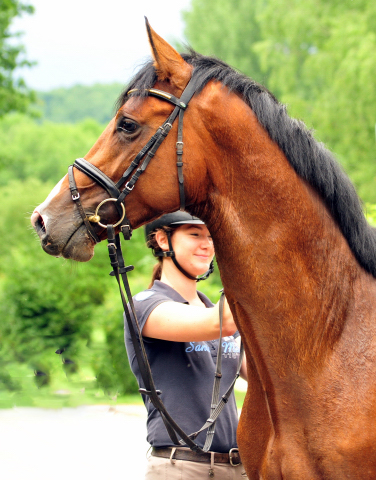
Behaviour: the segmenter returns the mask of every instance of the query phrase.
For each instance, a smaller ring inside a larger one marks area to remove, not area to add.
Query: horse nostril
[[[31,218],[31,222],[34,228],[38,234],[45,234],[46,232],[46,230],[44,222],[42,217],[39,213],[35,211],[32,215]]]
[[[40,216],[37,221],[36,226],[38,231],[43,231],[41,232],[46,233],[46,230],[44,222],[41,216]]]

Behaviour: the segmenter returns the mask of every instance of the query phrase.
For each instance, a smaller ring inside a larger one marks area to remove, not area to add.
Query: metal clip
[[[98,215],[93,215],[88,217],[88,220],[93,223],[99,223],[100,221],[100,216]]]
[[[178,155],[182,155],[183,153],[183,149],[184,143],[182,141],[178,141],[177,143],[176,141],[176,147],[177,153]]]

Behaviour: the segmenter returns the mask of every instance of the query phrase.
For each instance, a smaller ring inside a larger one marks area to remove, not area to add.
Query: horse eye
[[[138,124],[131,120],[122,118],[117,125],[117,129],[119,132],[119,130],[123,131],[127,133],[133,133],[137,130],[138,126]]]

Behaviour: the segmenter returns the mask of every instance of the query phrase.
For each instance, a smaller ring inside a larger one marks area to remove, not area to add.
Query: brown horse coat
[[[242,458],[250,479],[331,480],[376,478],[376,323],[375,234],[366,224],[356,196],[351,186],[329,155],[298,122],[288,121],[273,96],[249,80],[249,90],[254,89],[255,106],[251,108],[244,96],[219,76],[208,80],[191,101],[184,117],[184,174],[188,211],[204,220],[212,234],[224,289],[244,341],[248,363],[249,386],[239,425],[238,437]],[[132,96],[128,99],[126,91],[117,114],[85,158],[116,181],[172,110],[171,105],[157,98]],[[175,146],[177,124],[173,128],[124,204],[133,228],[179,207]],[[32,221],[41,237],[43,248],[49,253],[83,261],[92,257],[94,246],[85,228],[74,223],[78,218],[65,177],[49,197],[33,214]],[[152,71],[153,86],[179,97],[199,60],[195,56],[186,61],[148,26],[155,68],[149,65],[131,86],[146,84],[147,72]],[[75,175],[85,209],[89,212],[106,196],[102,189],[77,170]],[[122,132],[118,127],[125,120],[138,126],[133,132]],[[102,212],[108,221],[116,221],[116,212],[109,206]],[[311,172],[321,174],[318,180],[311,181]],[[244,78],[233,72],[233,78],[238,78],[246,85]],[[296,156],[300,163],[292,164]],[[98,229],[102,239],[105,233]]]

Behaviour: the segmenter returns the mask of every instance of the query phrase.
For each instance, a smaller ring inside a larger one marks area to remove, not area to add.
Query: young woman
[[[134,296],[134,304],[156,388],[162,391],[161,398],[169,414],[187,434],[197,431],[206,421],[210,415],[211,400],[220,333],[219,320],[219,304],[214,305],[206,296],[197,290],[197,281],[199,276],[210,272],[214,255],[214,247],[209,231],[203,222],[187,213],[179,211],[162,217],[146,226],[147,244],[160,261],[154,269],[152,282],[149,289]],[[235,401],[233,392],[218,419],[210,453],[196,453],[185,447],[176,447],[170,438],[159,413],[143,395],[148,414],[147,427],[148,440],[152,447],[146,475],[146,480],[167,479],[195,480],[215,476],[216,480],[246,478],[237,449],[236,434],[238,419]],[[238,366],[240,339],[228,305],[225,300],[222,331],[222,375],[220,397],[224,394],[234,378]],[[125,322],[125,341],[130,365],[141,386],[142,382],[127,324]],[[202,448],[205,442],[206,431],[199,434],[195,441]],[[245,363],[243,362],[241,376],[246,377]]]

